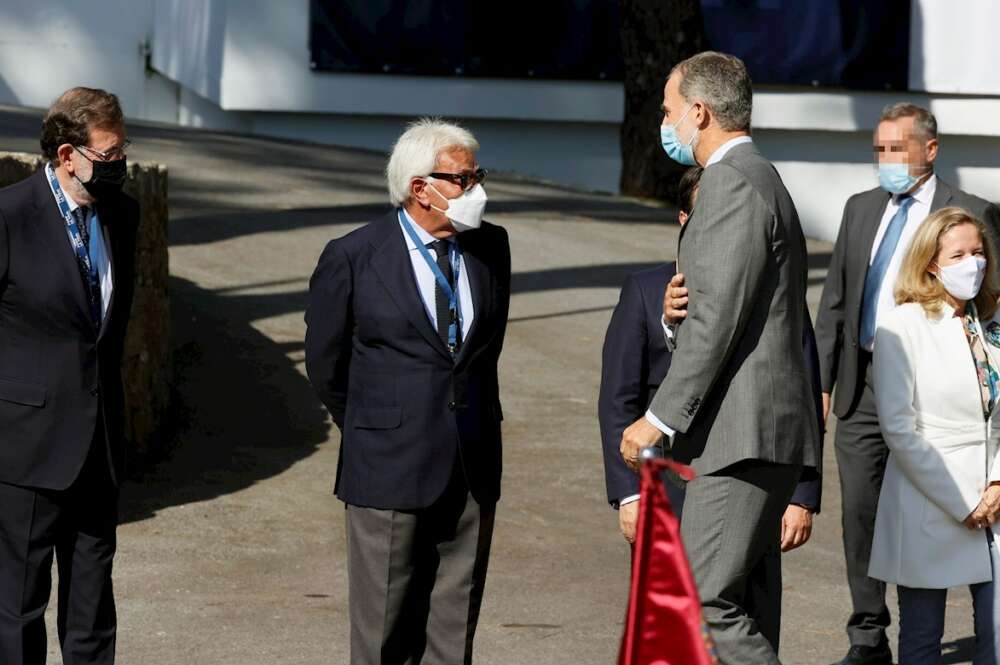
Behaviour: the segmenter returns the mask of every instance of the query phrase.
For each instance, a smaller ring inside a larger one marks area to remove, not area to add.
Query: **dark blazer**
[[[85,288],[65,225],[43,170],[21,182],[0,190],[0,435],[0,482],[59,491],[70,486],[79,474],[91,445],[98,421],[102,417],[112,475],[116,482],[122,477],[124,461],[124,396],[121,375],[121,360],[134,289],[135,240],[139,213],[138,202],[124,194],[96,205],[112,267],[114,289],[107,316],[99,330],[92,324]]]
[[[497,367],[506,328],[510,294],[510,251],[506,230],[488,223],[458,236],[472,291],[475,321],[454,361],[428,318],[415,281],[407,247],[395,212],[327,244],[311,280],[306,322],[306,368],[311,382],[342,434],[335,492],[345,503],[382,509],[415,509],[429,506],[444,492],[455,464],[460,462],[473,497],[481,503],[495,502],[500,496],[502,412],[499,397]]]
[[[852,413],[861,395],[865,377],[860,369],[862,351],[859,342],[862,295],[876,233],[891,195],[879,187],[852,196],[846,203],[840,228],[828,271],[816,323],[816,332],[823,392],[831,392],[838,386],[832,408],[837,417],[844,418]],[[957,206],[965,208],[984,221],[993,231],[994,243],[1000,238],[1000,209],[994,204],[954,188],[938,177],[931,207],[932,212],[947,206]]]
[[[603,348],[602,373],[598,409],[603,447],[605,475],[609,503],[616,507],[619,499],[639,493],[639,477],[624,464],[619,451],[622,431],[643,415],[670,366],[671,355],[664,338],[661,322],[663,295],[666,286],[676,272],[675,263],[671,262],[656,267],[636,272],[627,278],[608,327]],[[822,483],[819,470],[811,467],[805,470],[791,502],[803,505],[816,513],[820,512]],[[803,344],[807,369],[812,377],[816,416],[822,432],[822,413],[818,364],[812,326],[807,314],[806,326],[803,332]],[[822,459],[823,436],[814,439],[817,459]]]

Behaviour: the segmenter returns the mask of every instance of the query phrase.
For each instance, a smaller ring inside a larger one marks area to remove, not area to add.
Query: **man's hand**
[[[831,394],[828,392],[822,392],[822,409],[824,425],[828,422],[828,418],[830,409],[831,399]]]
[[[640,463],[640,457],[641,451],[658,443],[663,436],[662,432],[652,425],[645,417],[641,417],[624,430],[620,447],[621,454],[626,464],[634,470],[638,470]]]
[[[812,524],[812,511],[799,505],[789,504],[782,518],[781,526],[780,547],[782,552],[788,552],[806,543],[811,536]]]
[[[675,326],[682,322],[687,315],[688,291],[683,285],[685,280],[683,273],[676,273],[668,284],[664,294],[663,309],[663,314],[664,320],[668,325]]]
[[[640,500],[636,500],[619,506],[619,524],[621,532],[626,541],[630,544],[635,543],[637,522],[639,509]]]
[[[1000,519],[1000,483],[994,482],[989,485],[984,491],[980,502],[977,508],[962,522],[966,527],[973,530],[985,528],[994,524]]]

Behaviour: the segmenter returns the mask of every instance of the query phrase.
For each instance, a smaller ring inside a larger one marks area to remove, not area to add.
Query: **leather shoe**
[[[861,645],[852,645],[844,658],[833,665],[893,665],[891,650],[885,642],[874,647]]]

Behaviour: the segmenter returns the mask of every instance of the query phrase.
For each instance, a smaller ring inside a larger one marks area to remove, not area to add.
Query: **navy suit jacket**
[[[616,507],[619,499],[639,493],[638,476],[626,466],[620,455],[620,444],[623,430],[643,415],[669,369],[671,353],[666,344],[661,323],[663,297],[666,286],[676,272],[675,263],[671,262],[634,273],[627,278],[608,327],[603,348],[602,375],[598,408],[603,448],[606,483],[609,502]],[[803,347],[811,377],[818,419],[822,433],[822,407],[818,357],[812,325],[807,313],[803,339]],[[821,501],[821,475],[818,469],[806,468],[791,501],[819,513]],[[822,434],[812,444],[817,448],[817,459],[822,459]]]
[[[506,230],[488,223],[458,236],[471,286],[475,320],[455,359],[430,323],[417,286],[406,244],[394,210],[382,218],[327,244],[310,282],[305,348],[308,377],[342,433],[335,492],[346,503],[374,508],[402,510],[428,507],[443,493],[458,463],[474,498],[481,503],[495,502],[500,495],[502,413],[499,398],[497,367],[505,333],[510,297],[510,251]]]
[[[122,378],[122,357],[134,289],[135,244],[139,218],[138,202],[123,193],[95,203],[110,260],[114,290],[100,329],[92,323],[86,290],[67,231],[43,169],[21,182],[0,190],[0,483],[63,491],[78,477],[92,445],[99,420],[103,425],[108,460],[114,482],[121,480],[125,461],[124,423],[125,405]]]

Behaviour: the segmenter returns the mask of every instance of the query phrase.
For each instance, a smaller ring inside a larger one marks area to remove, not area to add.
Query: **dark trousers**
[[[837,423],[835,446],[841,486],[843,540],[848,580],[852,601],[852,612],[847,623],[847,632],[852,645],[876,646],[887,638],[885,631],[890,622],[890,615],[885,600],[886,584],[869,577],[868,572],[877,506],[889,451],[880,430],[871,383],[870,361],[867,368],[865,384],[857,406],[851,414]]]
[[[722,665],[778,664],[777,647],[781,608],[780,557],[775,557],[775,546],[779,542],[781,520],[801,474],[801,467],[749,460],[713,473],[698,476],[687,485],[681,532],[701,599],[704,617],[716,646]]]
[[[941,644],[945,627],[946,604],[948,589],[935,589],[913,588],[898,585],[899,609],[899,665],[938,665],[943,662]],[[998,642],[1000,642],[1000,630],[997,626],[997,620],[1000,616],[1000,597],[996,592],[996,581],[1000,572],[1000,553],[992,529],[985,529],[985,536],[989,546],[993,580],[968,586],[972,596],[975,637],[974,648],[972,665],[997,665]]]
[[[112,585],[112,563],[116,548],[116,529],[118,518],[118,490],[111,477],[103,431],[100,427],[88,459],[74,484],[68,490],[56,491],[27,488],[0,483],[0,662],[4,665],[44,665],[47,654],[47,639],[44,615],[50,597],[52,560],[55,553],[59,573],[57,623],[59,641],[64,665],[111,665],[115,660],[116,616]]]
[[[347,505],[347,539],[352,665],[455,665],[472,663],[473,640],[484,589],[496,506],[478,504],[472,497],[459,470],[442,497],[430,508],[408,511],[384,510]]]

